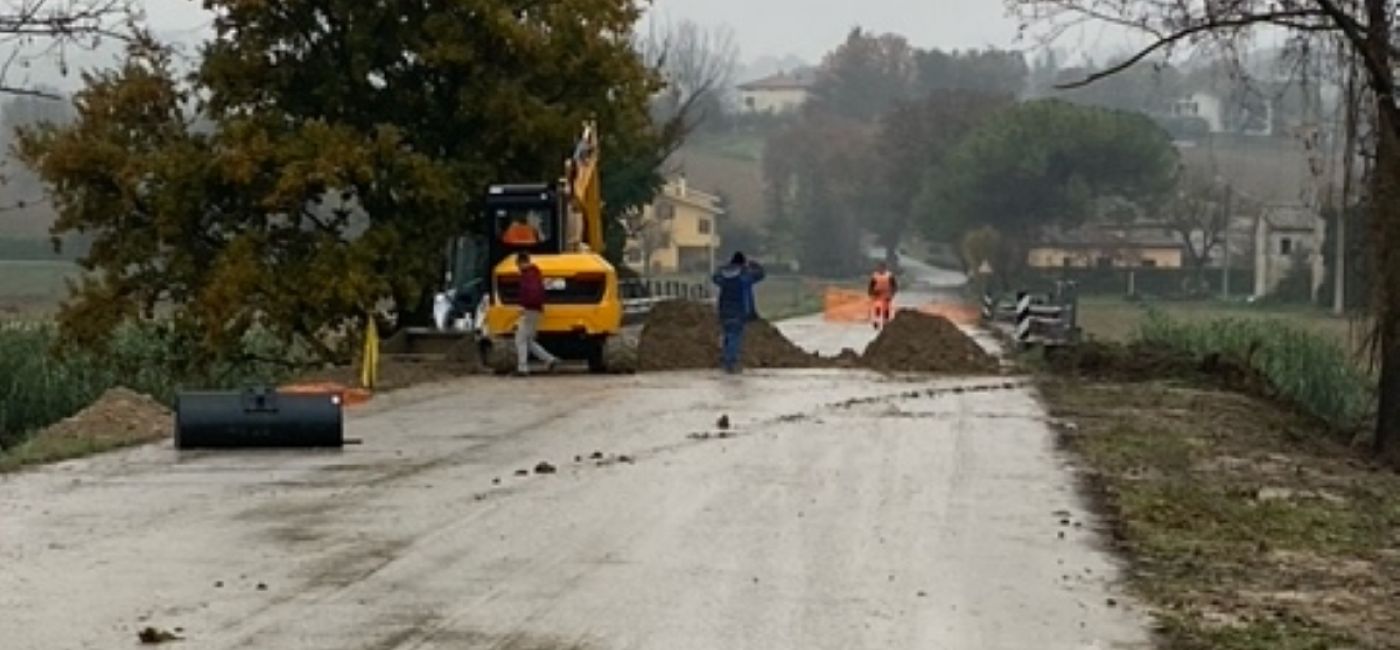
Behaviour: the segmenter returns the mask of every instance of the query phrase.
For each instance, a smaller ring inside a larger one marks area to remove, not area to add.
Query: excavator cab
[[[489,188],[484,202],[489,232],[489,268],[494,268],[503,260],[519,252],[527,252],[533,255],[562,253],[564,249],[564,209],[561,195],[556,184],[521,184],[517,185],[494,185]]]

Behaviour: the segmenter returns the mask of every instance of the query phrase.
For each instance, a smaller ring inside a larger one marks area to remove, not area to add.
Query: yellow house
[[[638,226],[629,238],[626,249],[626,260],[629,265],[645,273],[712,272],[721,242],[717,220],[724,214],[719,196],[688,187],[685,177],[681,176],[666,183],[652,204],[644,208]]]

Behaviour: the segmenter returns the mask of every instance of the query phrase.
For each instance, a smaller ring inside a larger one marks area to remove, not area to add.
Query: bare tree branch
[[[129,42],[134,39],[135,25],[143,18],[138,0],[0,0],[0,42],[11,48],[0,71],[0,95],[14,95],[56,99],[61,97],[31,88],[29,83],[7,82],[8,73],[16,66],[27,68],[37,61],[55,59],[60,69],[66,73],[67,65],[66,58],[68,49],[95,50],[107,41]]]
[[[1149,28],[1144,28],[1148,32],[1158,34],[1155,41],[1124,60],[1103,70],[1088,75],[1080,80],[1056,85],[1057,89],[1066,90],[1083,87],[1102,79],[1122,72],[1143,61],[1157,52],[1168,49],[1182,41],[1205,34],[1225,30],[1238,29],[1266,23],[1275,24],[1279,21],[1291,21],[1309,18],[1324,18],[1324,14],[1319,10],[1293,10],[1272,12],[1263,14],[1246,14],[1235,17],[1222,19],[1210,18],[1196,24],[1181,28],[1174,32],[1166,34],[1160,34]],[[1325,24],[1317,23],[1318,31],[1332,31]]]
[[[666,24],[660,33],[653,32],[638,40],[636,47],[644,59],[661,73],[667,87],[657,99],[658,122],[668,122],[679,119],[684,123],[683,131],[688,133],[722,107],[725,93],[732,82],[737,66],[738,50],[733,32],[727,27],[707,28],[690,21],[683,21],[675,25]]]

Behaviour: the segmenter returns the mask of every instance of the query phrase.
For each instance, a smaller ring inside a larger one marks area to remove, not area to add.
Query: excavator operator
[[[541,239],[539,231],[530,223],[525,215],[516,215],[501,236],[502,243],[508,246],[526,247],[537,245]]]

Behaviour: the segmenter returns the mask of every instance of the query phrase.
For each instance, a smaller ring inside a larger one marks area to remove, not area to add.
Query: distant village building
[[[815,68],[807,68],[786,72],[781,72],[771,76],[741,84],[737,87],[741,108],[744,112],[753,113],[784,114],[795,111],[805,104],[808,99],[816,77]]]
[[[1254,297],[1263,297],[1274,293],[1290,273],[1308,272],[1310,289],[1314,296],[1325,276],[1324,261],[1322,251],[1325,235],[1325,222],[1313,211],[1297,204],[1266,207],[1256,219],[1254,236],[1255,276]]]
[[[717,220],[724,214],[719,196],[689,187],[685,176],[680,176],[667,182],[651,205],[644,208],[639,227],[628,240],[625,252],[626,262],[632,267],[647,273],[708,272],[713,269],[716,252],[721,244]]]
[[[1187,263],[1184,246],[1178,236],[1158,225],[1150,224],[1106,225],[1106,224],[1084,226],[1068,231],[1053,230],[1044,234],[1028,251],[1027,261],[1030,268],[1046,271],[1054,269],[1133,269],[1156,268],[1179,269]]]
[[[1171,112],[1174,117],[1183,118],[1198,118],[1208,125],[1210,133],[1221,133],[1226,130],[1224,109],[1222,100],[1214,94],[1202,92],[1196,92],[1187,97],[1178,100],[1172,104]]]

